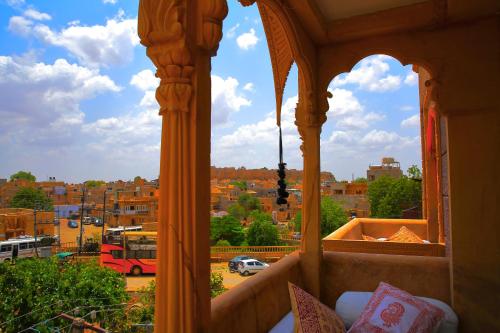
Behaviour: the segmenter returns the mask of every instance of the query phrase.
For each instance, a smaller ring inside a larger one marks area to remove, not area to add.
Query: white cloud
[[[420,118],[418,114],[416,114],[404,120],[401,123],[401,127],[405,128],[414,127],[419,127],[420,123]]]
[[[230,39],[233,38],[234,38],[235,34],[236,34],[236,30],[239,28],[240,24],[238,22],[237,24],[227,30],[226,35],[226,37]]]
[[[359,101],[354,95],[352,91],[345,89],[335,88],[329,91],[332,93],[332,98],[329,99],[329,109],[328,113],[335,117],[336,116],[340,116],[351,115],[354,113],[358,113],[363,112],[363,108]]]
[[[410,86],[413,86],[417,84],[418,82],[418,76],[415,72],[411,71],[406,75],[404,82],[406,84]]]
[[[238,93],[237,90],[239,83],[235,78],[231,77],[224,79],[216,75],[211,75],[212,83],[212,124],[216,126],[226,124],[229,119],[229,115],[233,112],[238,112],[242,106],[251,106],[251,101]]]
[[[244,50],[248,50],[252,48],[256,45],[259,40],[254,29],[252,27],[249,31],[240,35],[236,38],[237,45],[238,45],[240,49]]]
[[[160,82],[159,78],[155,77],[155,75],[151,70],[147,69],[143,70],[136,74],[132,76],[131,81],[130,79],[130,84],[143,91],[152,90],[157,88]]]
[[[356,84],[360,89],[373,92],[383,92],[397,90],[401,84],[401,80],[400,76],[388,74],[390,67],[388,63],[384,61],[388,59],[389,57],[381,55],[367,57],[361,61],[359,67],[346,74],[338,75],[332,82],[332,87],[340,87],[349,84]]]
[[[32,19],[35,20],[43,21],[44,20],[51,20],[52,18],[49,14],[40,12],[32,8],[30,8],[23,12],[23,14],[24,16]]]
[[[116,4],[118,0],[103,0],[103,3],[106,4]]]
[[[401,112],[402,111],[408,112],[411,111],[412,111],[416,108],[413,106],[408,105],[404,105],[400,107]]]
[[[24,19],[24,21],[16,17],[12,17],[9,24],[9,29],[14,32],[24,36],[29,34],[33,35],[49,45],[63,47],[76,57],[80,63],[93,68],[104,67],[108,67],[116,65],[124,65],[132,60],[134,47],[139,44],[139,39],[137,35],[137,19],[123,19],[124,14],[123,11],[119,11],[116,17],[108,20],[105,25],[81,26],[74,23],[60,31],[55,31],[46,25],[42,24],[35,24],[31,21]]]
[[[218,166],[239,166],[243,165],[250,168],[270,167],[275,168],[278,162],[278,128],[276,124],[276,114],[274,111],[267,114],[264,119],[256,123],[242,125],[237,128],[231,133],[217,138],[213,140],[212,159],[214,164]],[[302,168],[302,159],[300,149],[300,138],[294,124],[295,118],[295,109],[297,101],[297,95],[286,100],[282,108],[282,122],[283,140],[285,155],[285,159],[289,167]]]
[[[9,6],[16,7],[23,5],[24,5],[25,1],[26,0],[6,0],[6,1]]]
[[[245,84],[243,88],[244,90],[252,92],[254,91],[254,84],[251,82],[249,82]]]
[[[118,92],[121,88],[114,83],[108,76],[100,75],[98,71],[72,64],[63,59],[59,59],[51,64],[29,62],[27,58],[16,58],[0,56],[0,119],[9,119],[9,122],[0,122],[0,141],[5,140],[11,142],[36,142],[41,145],[45,142],[52,142],[63,137],[70,135],[72,126],[81,125],[84,119],[84,115],[79,106],[80,102],[94,97],[98,94],[109,92]]]
[[[30,34],[33,24],[33,22],[21,16],[14,16],[9,19],[9,21],[8,30],[14,33],[22,36],[26,36]]]

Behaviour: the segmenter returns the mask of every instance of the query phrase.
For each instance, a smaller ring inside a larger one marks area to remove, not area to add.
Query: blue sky
[[[136,29],[137,1],[113,0],[70,0],[60,1],[0,0],[0,179],[20,170],[30,170],[41,180],[53,176],[69,182],[77,182],[89,179],[130,179],[138,175],[151,179],[157,177],[159,168],[160,119],[153,91],[158,83],[153,74],[154,69],[138,39]],[[332,172],[339,179],[364,176],[368,165],[379,163],[382,156],[392,156],[401,162],[404,169],[413,164],[421,165],[419,129],[417,78],[409,66],[404,67],[396,60],[386,56],[376,55],[360,61],[353,70],[334,79],[329,88],[333,95],[322,134],[322,169]],[[213,58],[212,88],[212,164],[218,166],[275,167],[278,159],[272,70],[263,29],[256,6],[243,7],[236,1],[229,1],[229,14],[224,23],[224,34],[217,57]],[[297,97],[297,72],[294,66],[289,77],[283,105],[283,127],[286,163],[293,168],[302,168],[300,140],[294,124],[294,109]]]

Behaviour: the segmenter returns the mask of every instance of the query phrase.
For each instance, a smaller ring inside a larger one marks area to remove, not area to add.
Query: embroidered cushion
[[[288,285],[292,309],[295,321],[295,332],[302,333],[338,333],[345,332],[345,328],[342,321],[332,309],[323,304],[307,292],[295,285],[289,282]]]
[[[422,239],[416,235],[416,234],[406,227],[402,226],[398,231],[387,239],[387,241],[401,242],[410,243],[424,243]]]
[[[346,329],[349,329],[362,313],[373,294],[372,292],[347,291],[340,296],[336,302],[335,311],[338,316],[342,319],[345,325]],[[434,305],[444,311],[445,315],[436,333],[458,333],[458,317],[449,305],[439,300],[431,298],[417,296],[418,298]]]
[[[381,282],[373,294],[360,317],[354,323],[348,332],[351,333],[372,333],[398,332],[405,333],[421,333],[432,332],[438,328],[444,317],[444,311],[437,307],[389,284]]]

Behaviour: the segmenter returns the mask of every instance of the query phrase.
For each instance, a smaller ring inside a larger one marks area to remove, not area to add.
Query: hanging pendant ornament
[[[282,133],[280,123],[279,126],[279,159],[278,170],[277,172],[279,177],[277,194],[278,194],[276,202],[278,205],[282,205],[287,204],[287,198],[289,197],[289,193],[286,190],[286,183],[285,179],[286,175],[285,169],[286,165],[283,161],[283,156],[282,137]]]

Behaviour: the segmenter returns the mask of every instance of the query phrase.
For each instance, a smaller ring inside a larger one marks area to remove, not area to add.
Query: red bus
[[[101,244],[100,265],[108,267],[120,273],[136,275],[147,274],[156,274],[156,240],[150,237],[156,238],[156,232],[125,232],[122,244]],[[131,237],[138,237],[135,239],[128,239]]]

